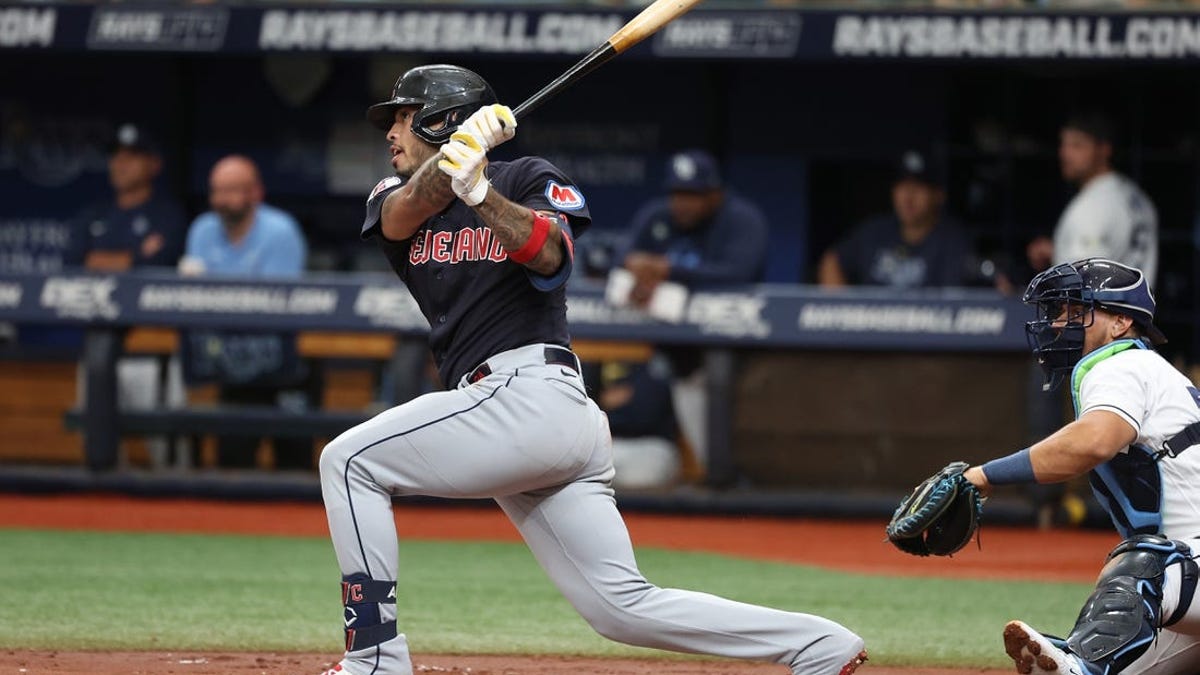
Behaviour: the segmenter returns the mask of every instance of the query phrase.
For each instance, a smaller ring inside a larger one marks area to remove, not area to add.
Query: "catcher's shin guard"
[[[342,594],[344,609],[345,635],[345,651],[351,652],[375,646],[396,637],[398,633],[395,620],[383,622],[379,604],[396,604],[396,582],[376,580],[360,573],[342,577]]]
[[[1197,565],[1187,544],[1154,535],[1135,535],[1113,549],[1100,573],[1097,586],[1085,604],[1066,642],[1071,652],[1107,673],[1119,673],[1147,650],[1161,628],[1172,625],[1186,613],[1197,586]],[[1180,596],[1178,606],[1170,617],[1160,617],[1166,568],[1172,565],[1181,565]]]

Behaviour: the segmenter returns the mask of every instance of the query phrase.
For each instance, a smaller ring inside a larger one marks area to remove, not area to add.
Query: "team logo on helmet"
[[[574,186],[569,185],[565,186],[559,184],[551,179],[547,184],[545,195],[551,205],[560,210],[571,211],[582,209],[585,205],[585,199],[578,189]]]

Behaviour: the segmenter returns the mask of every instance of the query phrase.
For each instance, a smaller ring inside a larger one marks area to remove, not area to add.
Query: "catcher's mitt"
[[[983,500],[978,488],[964,477],[963,472],[969,467],[968,463],[959,461],[950,464],[921,483],[903,500],[891,518],[886,531],[888,540],[903,552],[920,556],[936,555],[947,556],[958,551],[967,544],[978,529]]]

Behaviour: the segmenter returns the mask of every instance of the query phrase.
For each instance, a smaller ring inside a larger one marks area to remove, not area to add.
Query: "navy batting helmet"
[[[431,144],[440,144],[448,140],[450,136],[467,117],[483,106],[498,102],[495,93],[484,79],[472,71],[453,65],[436,64],[412,68],[399,77],[394,86],[391,99],[372,105],[367,112],[367,118],[375,126],[385,131],[389,130],[394,122],[395,110],[402,106],[421,106],[412,118],[412,129],[415,135]]]
[[[1138,269],[1105,258],[1090,258],[1074,262],[1057,265],[1037,275],[1029,284],[1023,295],[1024,303],[1036,306],[1036,318],[1026,324],[1026,332],[1031,348],[1047,376],[1047,387],[1056,387],[1081,358],[1086,328],[1093,324],[1095,308],[1129,316],[1148,340],[1154,344],[1166,343],[1166,337],[1153,323],[1156,304],[1144,274]]]

